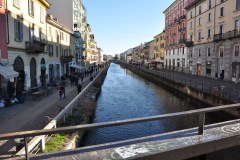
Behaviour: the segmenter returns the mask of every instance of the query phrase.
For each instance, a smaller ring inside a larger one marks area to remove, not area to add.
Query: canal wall
[[[67,117],[66,118],[65,122],[61,124],[61,127],[67,126],[71,126],[91,123],[91,121],[95,114],[96,108],[96,103],[101,91],[101,87],[104,81],[107,74],[108,69],[109,65],[106,70],[99,76],[95,79],[94,80],[93,85],[86,90],[84,94],[80,99],[81,104],[80,102],[75,108],[74,107],[72,113]],[[83,137],[84,137],[85,131],[78,131],[80,132],[67,136],[70,137],[66,140],[68,144],[64,144],[64,148],[61,150],[66,150],[73,149],[77,148],[81,142]]]
[[[131,65],[124,62],[119,61],[115,61],[114,63],[119,64],[124,67],[139,75],[140,76],[152,81],[153,81],[162,87],[185,99],[190,102],[194,104],[191,104],[197,108],[203,108],[215,106],[230,104],[234,103],[233,102],[227,99],[222,98],[218,96],[205,92],[204,91],[194,87],[185,85],[183,84],[172,80],[168,77],[164,77],[157,73],[156,71],[134,65]],[[235,110],[226,110],[225,112],[235,117],[240,117],[239,111]],[[200,105],[196,106],[197,103],[199,104],[200,102]]]

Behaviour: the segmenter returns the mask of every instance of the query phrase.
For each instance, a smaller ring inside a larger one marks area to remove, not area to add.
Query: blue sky
[[[140,45],[142,43],[152,40],[154,36],[161,32],[164,27],[164,16],[163,11],[175,0],[111,0],[82,0],[85,6],[87,11],[87,21],[91,26],[92,32],[95,36],[95,40],[98,42],[98,47],[102,48],[105,54],[109,54],[113,55],[121,53],[125,51],[130,48]]]

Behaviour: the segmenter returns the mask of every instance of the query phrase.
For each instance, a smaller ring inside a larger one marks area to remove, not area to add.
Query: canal
[[[191,110],[201,108],[201,104],[194,103],[188,98],[179,97],[170,92],[159,85],[143,78],[124,68],[119,65],[112,63],[109,69],[99,97],[97,103],[96,113],[92,123],[104,122],[127,119],[143,117],[183,111]],[[195,115],[183,118],[149,122],[115,127],[92,130],[86,133],[81,146],[86,146],[118,141],[152,135],[172,131],[194,127],[196,127],[198,123],[198,119]],[[206,114],[206,123],[208,124],[218,122],[221,120],[226,120],[230,118],[224,116],[224,119],[220,112],[219,114]]]

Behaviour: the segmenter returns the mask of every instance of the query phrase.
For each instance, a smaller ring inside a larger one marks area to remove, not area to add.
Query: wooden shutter
[[[23,38],[23,23],[20,23],[20,39],[22,42]]]
[[[18,34],[19,36],[18,29],[18,21],[16,20],[14,20],[14,27],[15,35],[15,39],[16,41],[19,40]]]

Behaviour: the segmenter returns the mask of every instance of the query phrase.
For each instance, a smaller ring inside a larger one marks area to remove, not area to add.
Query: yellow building
[[[163,32],[159,34],[154,37],[155,43],[154,47],[155,53],[154,51],[155,59],[155,60],[159,61],[163,63],[164,62],[165,48],[165,33]]]
[[[160,63],[158,68],[163,68],[164,66],[165,49],[165,32],[161,32],[161,33],[155,36],[154,39],[154,60],[159,62]]]
[[[7,6],[7,25],[8,44],[9,66],[20,74],[16,80],[16,95],[19,96],[22,94],[23,90],[29,90],[35,87],[46,84],[46,74],[47,68],[46,64],[47,60],[46,43],[46,11],[51,5],[45,0],[6,0]]]

